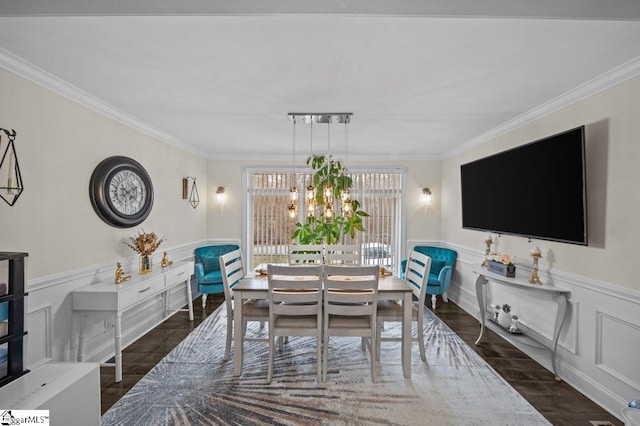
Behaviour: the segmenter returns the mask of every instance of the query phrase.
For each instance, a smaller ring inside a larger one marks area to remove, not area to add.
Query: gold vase
[[[147,274],[152,272],[151,265],[151,257],[149,256],[140,256],[139,259],[139,273],[142,274]]]

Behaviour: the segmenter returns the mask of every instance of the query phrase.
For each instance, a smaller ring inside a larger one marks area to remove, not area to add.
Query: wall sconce
[[[196,178],[189,176],[187,178],[183,178],[182,199],[188,199],[188,201],[195,210],[200,201],[198,192],[196,184]],[[188,180],[190,179],[194,180],[190,190],[189,189]]]
[[[23,191],[24,187],[23,184],[17,156],[15,150],[14,141],[16,134],[15,130],[8,130],[0,128],[6,135],[8,142],[6,149],[0,158],[0,196],[9,206],[13,206]],[[2,138],[0,135],[0,149],[1,147]],[[6,182],[6,186],[1,185]]]
[[[225,188],[221,186],[219,186],[216,191],[216,198],[218,202],[218,203],[222,204],[224,200],[225,196],[224,194],[225,192]]]
[[[432,194],[430,189],[428,188],[423,188],[422,191],[422,195],[424,204],[426,205],[430,203],[431,201],[431,196]]]

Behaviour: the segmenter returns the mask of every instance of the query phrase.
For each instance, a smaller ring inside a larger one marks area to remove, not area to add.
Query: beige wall
[[[406,189],[407,239],[440,240],[440,161],[406,162],[350,162],[350,167],[403,167],[407,169]],[[242,181],[244,166],[283,166],[290,167],[291,163],[287,161],[279,163],[271,162],[225,161],[210,160],[208,164],[209,209],[208,214],[208,237],[216,239],[240,239],[242,234]],[[215,200],[215,191],[218,186],[225,186],[226,199],[222,210]],[[432,201],[426,210],[421,200],[422,188],[429,187],[433,193]]]
[[[640,192],[637,188],[640,177],[640,144],[637,139],[640,134],[640,78],[635,78],[519,128],[473,149],[442,162],[442,241],[481,250],[483,250],[484,233],[461,229],[460,190],[460,164],[582,125],[586,125],[589,247],[543,241],[529,242],[523,237],[504,236],[500,238],[499,251],[514,255],[524,262],[529,262],[529,252],[533,244],[540,246],[543,252],[541,268],[549,268],[632,289],[640,289],[636,263],[640,233],[639,217],[640,207]],[[563,207],[545,205],[544,187],[534,194],[519,194],[523,203],[529,203],[532,209],[557,209]],[[487,183],[487,197],[499,191],[499,184]],[[544,164],[532,165],[536,173],[545,173]]]
[[[0,202],[0,249],[7,251],[24,251],[29,253],[27,274],[30,279],[77,269],[134,255],[133,251],[124,245],[123,241],[143,228],[148,232],[153,231],[168,238],[163,247],[175,246],[204,238],[206,234],[206,199],[195,211],[181,197],[181,179],[188,175],[197,177],[201,193],[206,193],[206,160],[200,158],[155,139],[7,71],[0,69],[0,127],[17,130],[15,143],[25,189],[19,200],[13,207]],[[109,226],[96,215],[89,200],[88,190],[89,180],[94,168],[102,159],[115,155],[128,156],[140,162],[150,175],[154,188],[155,201],[151,214],[140,227],[120,229]],[[7,146],[3,137],[2,150]]]
[[[28,278],[33,279],[134,255],[122,242],[142,228],[118,229],[103,223],[92,209],[88,195],[88,182],[95,165],[112,154],[129,156],[140,162],[151,175],[155,191],[154,209],[143,225],[145,231],[154,231],[167,237],[166,248],[204,239],[240,239],[242,234],[242,189],[243,167],[249,165],[278,165],[259,162],[205,160],[162,142],[4,70],[0,70],[0,127],[17,129],[16,147],[26,190],[14,207],[0,204],[0,245],[2,250],[30,252]],[[482,251],[483,233],[461,229],[459,183],[459,164],[583,124],[587,125],[590,245],[585,247],[534,240],[543,250],[542,266],[634,289],[640,289],[632,257],[640,236],[640,227],[636,222],[640,205],[640,191],[634,190],[639,180],[640,145],[636,140],[640,130],[640,78],[636,78],[522,127],[462,154],[442,161],[371,163],[353,162],[353,166],[401,166],[407,169],[406,192],[407,240],[439,240]],[[499,249],[527,262],[531,245],[525,238],[501,236]],[[202,203],[195,211],[181,198],[181,179],[188,175],[197,177]],[[538,208],[558,208],[544,205],[544,191],[542,187],[538,194],[522,194],[522,199]],[[434,194],[432,204],[425,210],[420,200],[421,188],[429,186]],[[226,203],[220,207],[215,200],[215,188],[226,187]]]

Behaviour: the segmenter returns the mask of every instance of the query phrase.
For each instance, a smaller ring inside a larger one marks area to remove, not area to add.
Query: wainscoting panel
[[[640,368],[638,364],[638,351],[637,342],[640,342],[640,325],[626,321],[614,315],[596,311],[596,351],[595,362],[597,367],[621,381],[636,389],[640,389]]]
[[[25,361],[26,365],[32,368],[49,360],[52,356],[52,334],[51,336],[52,329],[51,325],[52,321],[52,305],[50,304],[45,306],[31,310],[26,317],[26,329],[28,333],[25,337],[24,341],[26,357]]]
[[[75,270],[27,281],[26,286],[29,293],[27,312],[27,342],[25,359],[27,368],[34,368],[50,359],[66,362],[77,360],[79,329],[79,318],[74,316],[71,309],[71,292],[83,286],[113,279],[116,262],[121,262],[125,271],[136,273],[138,266],[138,256],[132,256],[124,259],[117,259],[99,264],[86,266]],[[103,361],[113,355],[113,317],[109,315],[95,315],[92,323],[87,324],[85,361]],[[125,313],[123,317],[123,347],[129,344],[160,321],[162,305],[160,297],[149,304],[145,303]],[[153,263],[159,265],[163,252],[167,252],[169,258],[174,261],[193,261],[194,248],[215,244],[239,244],[238,240],[220,240],[206,239],[178,246],[164,248],[153,256]],[[171,308],[186,306],[186,290],[181,287],[171,294],[179,299],[171,302]]]
[[[636,354],[640,352],[640,292],[579,276],[554,270],[540,272],[542,282],[571,290],[567,316],[560,336],[558,354],[558,373],[560,377],[607,410],[614,416],[621,417],[621,411],[628,401],[640,395],[640,372]],[[552,336],[552,326],[555,315],[555,301],[545,300],[525,292],[514,291],[503,286],[489,284],[489,303],[509,303],[520,317],[522,323],[547,337]],[[444,243],[411,241],[411,246],[426,244],[452,248],[459,253],[448,297],[478,319],[479,312],[475,290],[475,275],[472,271],[475,266],[481,264],[484,256],[482,251]],[[551,369],[549,353],[511,342],[546,368]],[[519,273],[530,274],[530,266],[518,264]]]

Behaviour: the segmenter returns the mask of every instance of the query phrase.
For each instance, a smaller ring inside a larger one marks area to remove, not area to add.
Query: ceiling
[[[211,159],[287,159],[292,157],[293,131],[288,112],[353,112],[348,131],[348,153],[350,159],[439,159],[479,143],[533,117],[537,117],[640,73],[640,2],[633,0],[569,0],[561,2],[522,0],[461,1],[271,1],[170,1],[4,0],[0,5],[0,65],[168,142]],[[345,152],[345,126],[317,124],[313,130],[313,152]],[[309,125],[296,125],[295,153],[300,159],[309,153],[311,142]]]

